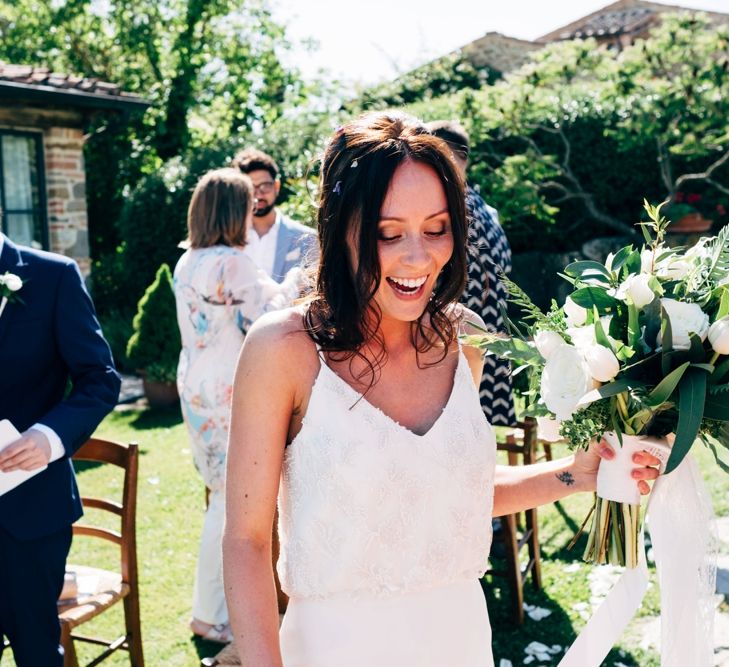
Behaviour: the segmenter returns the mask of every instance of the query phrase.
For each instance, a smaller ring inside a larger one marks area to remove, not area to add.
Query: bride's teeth
[[[397,284],[406,287],[413,289],[414,288],[419,288],[425,281],[427,277],[416,278],[396,278],[394,277],[390,279]]]

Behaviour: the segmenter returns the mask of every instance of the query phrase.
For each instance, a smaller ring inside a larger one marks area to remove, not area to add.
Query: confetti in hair
[[[358,167],[358,160],[355,159],[352,163],[351,162],[350,168],[354,169]]]
[[[337,181],[333,190],[333,194],[341,195],[341,191],[342,181],[340,180],[338,181]]]

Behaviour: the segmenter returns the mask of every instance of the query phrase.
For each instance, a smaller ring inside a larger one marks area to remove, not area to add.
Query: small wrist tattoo
[[[575,481],[573,475],[569,472],[565,471],[556,475],[557,479],[565,484],[565,485],[570,486],[574,485]]]

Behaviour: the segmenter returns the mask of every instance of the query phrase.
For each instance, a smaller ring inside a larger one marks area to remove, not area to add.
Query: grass
[[[130,409],[112,413],[101,425],[96,435],[123,442],[138,441],[141,450],[138,495],[138,549],[140,572],[142,626],[146,663],[152,667],[198,666],[201,658],[216,654],[220,646],[192,638],[187,626],[190,615],[193,577],[204,507],[204,486],[192,464],[187,435],[178,410],[158,411]],[[566,549],[592,500],[583,493],[539,510],[539,523],[542,552],[543,589],[537,592],[528,583],[525,589],[525,602],[549,609],[552,615],[538,623],[528,618],[522,627],[512,626],[509,615],[509,593],[504,579],[487,577],[484,583],[492,622],[495,665],[502,658],[510,659],[515,667],[524,663],[524,648],[532,641],[567,647],[586,623],[572,605],[590,600],[589,567],[582,563],[576,572],[564,572],[570,564],[581,563],[584,535],[572,551]],[[641,618],[658,613],[658,592],[656,584],[649,589],[642,610],[604,664],[611,667],[619,662],[626,666],[659,667],[656,652],[640,650]],[[122,485],[118,473],[103,466],[84,465],[78,469],[78,481],[85,494],[118,497]],[[711,455],[698,445],[695,450],[711,491],[717,515],[729,515],[729,498],[726,493],[726,476],[711,462]],[[79,537],[74,544],[69,561],[103,563],[105,567],[114,567],[117,555],[113,546],[97,548],[94,540]],[[121,604],[84,627],[84,633],[115,637],[122,626]],[[82,663],[93,659],[98,649],[76,643]],[[127,654],[120,652],[103,664],[129,666]],[[1,667],[15,667],[9,651],[0,662]]]

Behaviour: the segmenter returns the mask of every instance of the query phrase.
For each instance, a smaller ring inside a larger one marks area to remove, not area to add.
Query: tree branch
[[[690,181],[704,181],[712,185],[725,194],[729,195],[729,188],[722,184],[716,181],[712,177],[713,173],[729,161],[729,148],[726,148],[723,154],[708,167],[704,172],[684,174],[675,180],[674,191],[680,190],[683,184]]]

